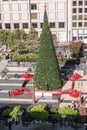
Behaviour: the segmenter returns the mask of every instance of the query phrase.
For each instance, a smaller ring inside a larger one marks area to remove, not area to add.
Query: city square
[[[86,15],[87,11],[87,0],[71,0],[73,1],[65,0],[44,0],[46,1],[40,0],[36,1],[32,0],[0,0],[0,11],[1,9],[0,18],[0,128],[4,130],[49,130],[72,130],[76,129],[81,130],[87,130],[87,67],[87,21],[86,23],[87,17]]]

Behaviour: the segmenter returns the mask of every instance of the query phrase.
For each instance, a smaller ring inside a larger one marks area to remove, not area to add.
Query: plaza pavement
[[[9,102],[13,103],[11,102],[17,103],[15,102],[20,103],[18,102],[29,104],[27,103],[32,103],[32,96],[30,96],[25,93],[19,96],[13,97],[14,96],[10,97],[9,96],[8,92],[13,89],[16,88],[22,87],[21,86],[24,80],[21,76],[25,71],[26,69],[27,71],[27,67],[22,71],[20,71],[19,66],[17,70],[14,69],[14,71],[12,70],[8,71],[6,74],[8,78],[9,79],[7,79],[0,77],[0,102]],[[59,105],[59,107],[63,106],[64,105],[71,105],[71,104],[73,100],[77,100],[78,99],[79,101],[79,98],[74,98],[69,95],[69,93],[65,94],[63,94],[60,96],[62,101]],[[44,98],[40,96],[36,96],[36,102],[37,100],[39,104],[39,102],[42,103],[40,102],[45,103],[43,102],[48,103],[53,103],[58,104],[58,100],[57,97],[52,97],[48,96],[48,97],[45,96]],[[68,89],[72,88],[72,81],[67,81],[64,86],[63,85],[62,91]],[[33,86],[31,81],[30,80],[26,86],[27,89],[28,87],[28,89],[32,90],[32,88]],[[14,77],[15,73],[19,74],[19,78],[16,78]],[[87,91],[85,86],[84,91],[85,92]],[[78,90],[80,89],[77,88],[73,88]],[[87,96],[87,95],[83,95],[83,96]],[[7,63],[6,60],[5,63]],[[14,66],[13,68],[15,68]],[[87,103],[86,104],[87,106]]]
[[[0,76],[0,103],[10,103],[14,104],[14,103],[18,104],[19,103],[28,104],[30,103],[31,105],[32,101],[32,97],[26,94],[21,95],[16,97],[9,97],[8,91],[16,87],[17,88],[19,88],[21,85],[24,79],[20,78],[19,79],[12,77],[10,77],[7,81],[5,78],[1,78]],[[73,100],[77,100],[78,99],[69,96],[69,94],[62,94],[61,96],[61,100],[62,99],[64,100],[59,104],[59,108],[60,107],[64,105],[71,105],[71,104]],[[37,100],[39,104],[39,102],[41,103],[45,103],[58,104],[58,102],[57,97],[53,98],[54,97],[43,97],[45,98],[39,97],[37,95],[36,100]],[[33,130],[34,125],[22,126],[22,124],[17,124],[19,125],[12,125],[12,130]],[[61,126],[58,125],[58,123],[54,130],[73,130],[75,129],[69,126],[65,127]],[[64,90],[72,87],[72,83],[73,82],[69,81],[63,86],[62,90]],[[12,76],[16,73],[14,72],[8,72],[7,74],[11,76]],[[3,126],[3,130],[9,130],[8,127],[9,126]],[[77,129],[80,130],[85,130],[85,129],[84,125],[83,127]],[[26,87],[30,87],[29,86],[31,87],[31,85],[30,83],[26,85],[28,86]],[[83,91],[87,91],[86,89]],[[23,73],[22,71],[21,75]],[[77,87],[76,89],[78,89]]]

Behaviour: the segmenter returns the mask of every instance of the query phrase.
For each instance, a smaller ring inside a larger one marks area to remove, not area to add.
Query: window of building
[[[76,8],[73,8],[73,11],[71,12],[76,13],[77,12]]]
[[[84,22],[84,27],[87,27],[87,22]]]
[[[0,29],[2,29],[2,24],[0,22]]]
[[[55,23],[53,22],[54,23],[50,23],[50,28],[55,28]]]
[[[82,15],[78,15],[78,20],[82,20],[83,18],[83,16]]]
[[[77,4],[77,1],[73,1],[72,4],[74,6],[78,5]]]
[[[11,27],[10,23],[6,23],[5,26],[6,29],[10,29]]]
[[[73,22],[72,25],[72,27],[77,27],[77,23],[75,22]]]
[[[37,23],[32,23],[32,26],[35,28],[37,28]]]
[[[81,29],[79,29],[78,32],[79,35],[82,35],[83,34],[83,30]]]
[[[82,6],[83,5],[83,1],[80,0],[78,3],[79,6]]]
[[[40,23],[40,28],[42,28],[43,24],[44,23]]]
[[[80,13],[82,13],[82,8],[79,8],[78,11]]]
[[[37,19],[37,13],[31,13],[31,19]]]
[[[78,40],[82,40],[82,37],[80,36],[79,35]]]
[[[82,22],[79,22],[78,25],[78,27],[82,27]]]
[[[72,20],[77,20],[77,16],[75,15],[73,15],[72,18]]]
[[[31,4],[31,10],[36,10],[37,9],[37,5],[35,4]]]
[[[75,41],[78,39],[76,37],[72,37],[72,40]]]
[[[84,12],[87,13],[87,8],[86,9],[85,7]]]
[[[87,0],[85,2],[84,0],[84,5],[87,5]]]
[[[65,23],[63,22],[59,22],[59,28],[65,28]]]
[[[28,28],[28,23],[23,23],[23,28]]]
[[[84,20],[87,20],[87,15],[84,15]]]
[[[87,29],[84,30],[84,35],[87,35]],[[86,38],[87,38],[87,37],[86,36]]]
[[[19,23],[14,23],[14,28],[19,28]]]
[[[1,19],[1,13],[0,15],[0,21]]]

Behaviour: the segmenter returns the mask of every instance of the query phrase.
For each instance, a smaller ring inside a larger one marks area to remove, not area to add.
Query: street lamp
[[[21,129],[21,118],[23,114],[23,112],[21,111],[18,112],[19,120],[19,130]]]
[[[33,83],[33,85],[32,96],[32,104],[35,104],[35,87]]]
[[[62,114],[61,116],[63,120],[63,130],[64,130],[64,119],[66,118],[66,114]]]
[[[20,124],[21,122],[21,117],[23,114],[24,113],[20,111],[19,110],[18,115],[20,119]]]

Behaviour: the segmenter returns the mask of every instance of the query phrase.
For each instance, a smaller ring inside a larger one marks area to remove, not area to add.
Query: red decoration
[[[25,92],[29,95],[31,96],[32,95],[32,91],[31,91],[26,88],[23,88],[22,86],[21,90]]]
[[[68,76],[68,80],[72,81],[76,80],[80,78],[82,78],[82,76],[80,74],[76,73],[75,73],[69,77]]]
[[[21,90],[16,88],[17,89],[13,89],[11,92],[12,97],[13,96],[17,96],[22,94],[22,91]]]
[[[45,11],[47,7],[47,6],[45,3],[44,8]]]
[[[30,74],[27,72],[25,72],[22,76],[22,78],[24,78],[28,80],[32,80],[34,78],[32,74]]]
[[[77,90],[73,90],[70,92],[70,96],[76,98],[78,98],[80,96],[80,92]]]

